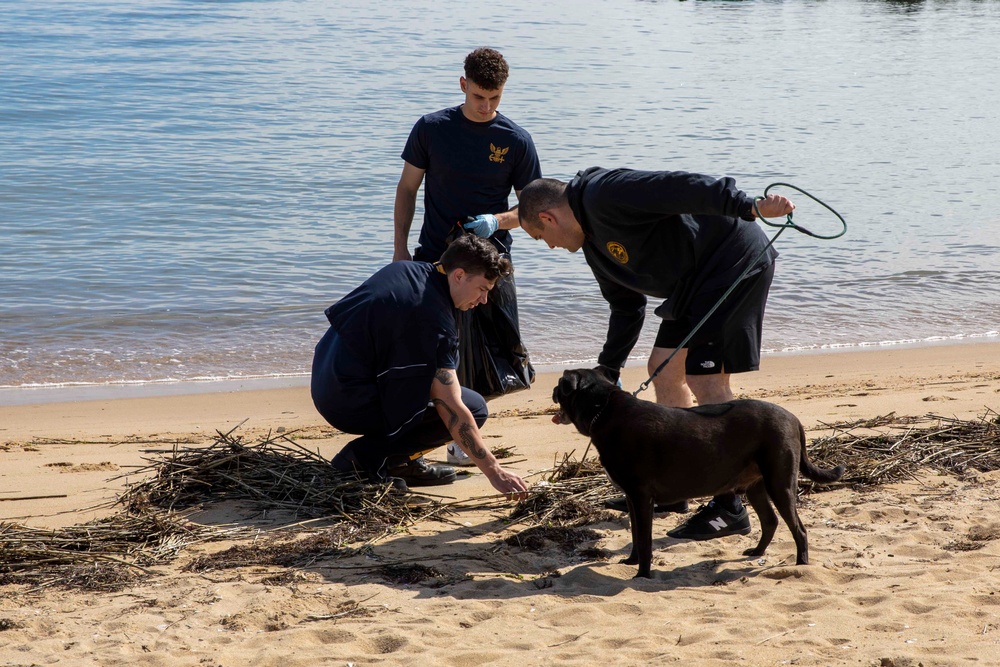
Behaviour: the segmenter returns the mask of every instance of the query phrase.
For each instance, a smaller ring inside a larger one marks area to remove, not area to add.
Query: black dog
[[[732,491],[745,492],[760,521],[762,533],[757,546],[744,552],[747,556],[762,556],[779,523],[768,499],[772,501],[793,534],[797,552],[797,564],[808,564],[807,534],[796,512],[796,491],[799,472],[813,481],[829,483],[841,478],[845,468],[819,469],[807,459],[805,432],[796,416],[774,404],[751,399],[686,409],[670,408],[639,399],[617,387],[598,371],[588,370],[566,370],[552,395],[561,410],[552,420],[557,423],[572,423],[583,435],[591,437],[609,478],[626,494],[633,540],[632,551],[624,563],[639,565],[637,577],[649,577],[652,555],[652,524],[654,503],[670,503]]]

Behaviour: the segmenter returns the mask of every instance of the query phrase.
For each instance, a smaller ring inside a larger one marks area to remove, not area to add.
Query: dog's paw
[[[629,557],[625,558],[620,561],[621,564],[633,565],[637,565],[639,563],[639,559],[637,555],[630,555]]]
[[[744,556],[755,557],[759,557],[764,555],[766,548],[756,548],[748,549],[742,552]]]

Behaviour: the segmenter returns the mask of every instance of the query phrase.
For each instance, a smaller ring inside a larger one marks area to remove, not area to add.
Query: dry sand
[[[147,581],[113,594],[53,587],[0,586],[0,665],[352,665],[638,665],[672,663],[698,665],[1000,665],[1000,472],[958,477],[933,474],[866,492],[839,490],[805,496],[800,511],[809,532],[812,565],[795,567],[793,542],[782,524],[764,559],[747,559],[740,552],[756,543],[757,535],[686,544],[665,537],[679,518],[669,515],[654,522],[654,579],[634,580],[635,567],[619,564],[630,544],[626,518],[594,524],[600,539],[581,545],[610,551],[607,560],[559,549],[527,550],[500,542],[518,528],[502,523],[502,511],[463,510],[447,521],[426,521],[378,543],[363,556],[323,560],[290,573],[276,567],[249,567],[205,573],[183,571],[192,558],[231,546],[223,541],[191,547],[169,565],[156,566]],[[248,436],[284,429],[310,448],[331,456],[349,439],[326,426],[314,411],[306,388],[0,407],[0,519],[38,527],[67,527],[109,513],[105,507],[132,479],[116,478],[176,442],[209,443],[215,432],[239,427]],[[773,401],[795,412],[815,436],[823,424],[884,415],[940,415],[972,420],[1000,406],[1000,345],[972,344],[846,353],[765,357],[763,371],[733,377],[737,394]],[[491,402],[493,416],[484,429],[488,444],[516,448],[511,468],[529,480],[570,451],[580,454],[588,442],[570,427],[556,427],[545,414],[556,375],[542,375],[532,390]],[[420,563],[439,575],[417,585],[390,581],[374,569],[385,563]],[[484,476],[476,474],[433,492],[457,499],[490,494]],[[202,514],[206,522],[240,518],[239,508]],[[645,379],[645,368],[629,368],[625,376],[627,389]],[[954,549],[978,530],[980,549]],[[242,520],[267,528],[268,521],[246,515]],[[285,572],[284,584],[268,578]]]

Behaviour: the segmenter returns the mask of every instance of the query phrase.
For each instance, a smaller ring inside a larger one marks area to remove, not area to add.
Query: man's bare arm
[[[394,206],[394,242],[393,261],[408,260],[412,258],[408,247],[408,238],[415,211],[417,195],[424,176],[425,170],[416,167],[409,163],[404,161],[404,167],[396,191]]]
[[[502,469],[492,454],[486,447],[472,414],[461,399],[461,389],[454,369],[438,369],[433,380],[431,390],[431,400],[456,443],[468,454],[475,464],[487,477],[496,490],[518,498],[528,488],[521,478]]]
[[[499,229],[509,230],[519,228],[518,207],[516,204],[515,206],[508,210],[508,211],[496,214],[496,217],[499,225]],[[519,199],[520,194],[520,190],[514,192]]]

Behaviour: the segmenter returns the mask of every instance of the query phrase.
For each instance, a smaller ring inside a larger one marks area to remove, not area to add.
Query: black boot
[[[457,474],[454,467],[437,464],[428,464],[422,456],[415,459],[406,458],[402,460],[394,458],[387,462],[386,472],[389,476],[403,479],[410,486],[432,486],[450,484],[456,480]]]
[[[383,472],[370,469],[363,465],[352,449],[349,442],[331,461],[332,468],[347,476],[354,476],[374,484],[382,484],[387,483],[392,485],[394,490],[401,493],[408,493],[409,489],[405,481],[398,477],[389,476]]]

